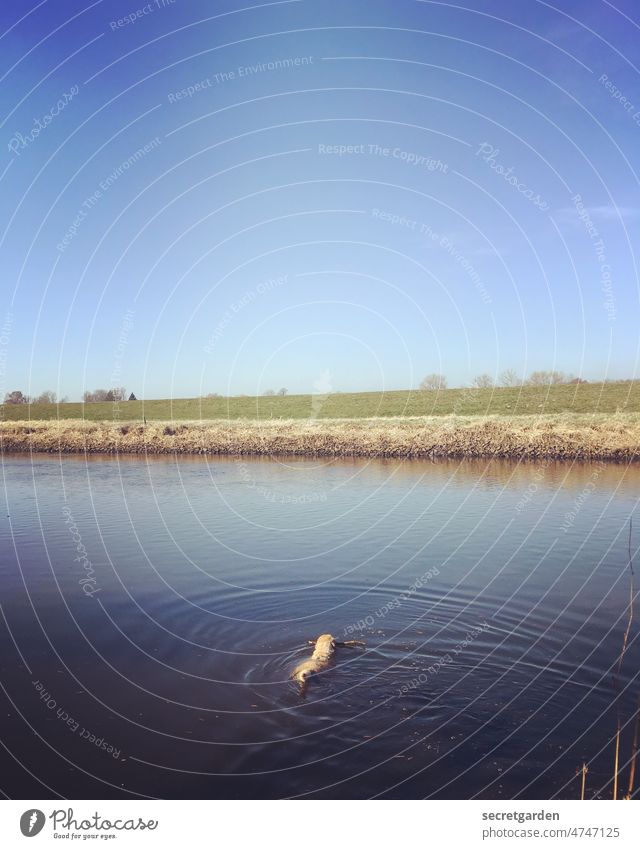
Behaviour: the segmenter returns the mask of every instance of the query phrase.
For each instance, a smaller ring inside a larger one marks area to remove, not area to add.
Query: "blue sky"
[[[477,374],[554,368],[593,379],[636,376],[640,319],[637,258],[640,217],[640,16],[634,3],[471,0],[461,5],[407,0],[247,3],[29,0],[0,9],[0,280],[0,390],[53,391],[78,399],[84,390],[121,383],[141,397],[187,397],[210,392],[254,394],[284,386],[291,392],[311,392],[319,385],[343,391],[408,388],[432,371],[446,374],[451,385],[465,385]]]

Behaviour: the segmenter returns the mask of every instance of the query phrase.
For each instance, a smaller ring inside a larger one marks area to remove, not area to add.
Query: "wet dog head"
[[[335,640],[331,634],[323,634],[318,637],[315,644],[315,650],[324,653],[329,654],[333,652],[335,648]]]

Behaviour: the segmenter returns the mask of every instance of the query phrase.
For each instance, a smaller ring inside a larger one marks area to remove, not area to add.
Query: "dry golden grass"
[[[77,420],[0,422],[0,449],[4,452],[29,452],[163,454],[167,453],[245,455],[294,455],[344,457],[493,457],[534,459],[635,460],[640,456],[640,414],[620,414],[607,415],[481,416],[453,416],[362,419],[286,420],[248,420],[134,423],[118,422],[92,422]]]

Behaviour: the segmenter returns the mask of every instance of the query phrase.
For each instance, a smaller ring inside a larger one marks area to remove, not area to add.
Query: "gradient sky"
[[[411,0],[295,0],[277,3],[49,0],[20,2],[0,8],[0,392],[53,390],[76,399],[85,389],[122,384],[143,398],[262,392],[284,386],[291,392],[376,390],[415,387],[426,372],[444,372],[451,385],[465,385],[478,373],[556,368],[592,379],[636,376],[640,319],[637,257],[640,219],[640,11],[632,0],[558,0],[554,3],[469,0],[459,5]]]

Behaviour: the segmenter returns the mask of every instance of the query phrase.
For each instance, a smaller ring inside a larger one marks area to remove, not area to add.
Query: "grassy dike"
[[[250,419],[338,419],[391,417],[497,415],[510,416],[570,413],[592,413],[640,412],[640,383],[629,381],[610,383],[483,389],[464,388],[435,391],[406,390],[364,393],[336,393],[325,395],[289,395],[284,397],[246,396],[139,401],[131,402],[47,405],[0,405],[0,420],[21,420],[80,419],[92,421],[164,421],[171,422],[205,420]]]
[[[226,397],[84,404],[0,406],[0,452],[171,454],[286,455],[341,457],[488,457],[540,459],[544,458],[629,461],[640,457],[640,384],[628,381],[615,383],[484,389],[455,389],[440,391],[411,391],[271,397]]]

